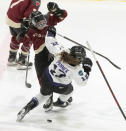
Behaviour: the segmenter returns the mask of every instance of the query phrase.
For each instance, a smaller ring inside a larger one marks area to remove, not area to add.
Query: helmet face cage
[[[86,53],[84,48],[80,46],[73,46],[70,51],[71,55],[79,60],[79,63],[83,62],[86,56]]]
[[[39,11],[34,12],[33,16],[31,17],[31,23],[36,27],[38,28],[38,27],[45,27],[47,23],[46,18],[43,16],[43,14],[40,12]],[[41,22],[40,21],[41,21]],[[39,23],[40,22],[40,23]]]
[[[45,20],[41,20],[37,22],[36,22],[33,18],[32,23],[36,28],[41,27],[45,27],[47,25],[47,21]],[[40,21],[41,21],[41,22],[40,23]]]

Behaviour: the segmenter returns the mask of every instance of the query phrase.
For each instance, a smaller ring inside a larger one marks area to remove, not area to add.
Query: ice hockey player
[[[10,48],[8,61],[8,65],[10,66],[17,65],[18,62],[18,69],[26,69],[27,61],[27,55],[29,54],[30,44],[26,45],[22,42],[24,41],[18,41],[16,38],[16,37],[19,33],[23,35],[20,37],[24,37],[24,36],[28,30],[29,22],[29,16],[33,11],[37,11],[38,10],[40,6],[41,0],[12,0],[9,7],[8,12],[7,10],[6,22],[9,27],[11,35],[12,35],[10,44]],[[19,48],[21,48],[21,54],[19,54],[19,58],[18,60],[16,59]],[[33,65],[31,64],[33,63],[29,63],[29,66]],[[23,43],[22,45],[20,44]]]
[[[66,18],[67,14],[66,10],[60,9],[57,4],[53,2],[49,2],[47,5],[47,7],[49,11],[46,15],[43,15],[40,11],[36,11],[31,14],[30,16],[30,20],[31,22],[29,31],[28,31],[26,36],[24,38],[24,44],[28,44],[33,43],[33,47],[35,52],[35,67],[37,75],[40,85],[41,87],[41,84],[42,74],[45,69],[52,61],[52,56],[49,52],[45,45],[45,38],[48,31],[48,34],[53,36],[54,38],[56,34],[56,29],[52,26],[58,25],[56,24],[62,21]]]
[[[53,93],[54,92],[60,94],[59,97],[56,102],[53,103],[54,105],[62,107],[62,105],[64,105],[63,107],[65,107],[69,105],[68,102],[68,100],[71,96],[72,89],[71,86],[69,86],[72,82],[73,78],[75,80],[78,85],[85,86],[86,83],[89,77],[89,74],[91,70],[92,64],[92,62],[90,58],[86,57],[86,52],[84,48],[80,46],[74,46],[69,50],[63,50],[61,49],[59,44],[54,37],[47,36],[46,41],[46,46],[51,53],[55,55],[54,58],[54,59],[51,64],[47,67],[42,76],[42,84],[41,89],[39,94],[38,94],[34,97],[31,100],[17,115],[17,120],[20,121],[21,121],[28,112],[36,107],[41,103],[45,101],[51,97]]]

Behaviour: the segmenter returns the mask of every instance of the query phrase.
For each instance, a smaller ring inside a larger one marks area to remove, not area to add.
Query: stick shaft
[[[25,82],[27,82],[28,70],[29,58],[29,54],[28,56],[28,62],[26,72]]]
[[[110,60],[110,59],[103,55],[95,51],[92,52],[104,58],[108,61],[115,67],[118,69],[122,69]],[[80,46],[82,46],[86,49],[90,51],[90,49],[85,46],[84,46],[77,42],[67,37],[57,33],[58,36],[59,34],[59,36],[64,38],[65,39],[70,41]]]
[[[87,44],[91,52],[93,57],[94,57],[96,63],[104,79],[112,95],[119,109],[125,120],[126,120],[126,117],[117,99],[115,95],[114,94],[114,93],[106,77],[98,61],[95,56],[95,54],[94,54],[92,49],[89,43],[87,41]]]
[[[25,83],[26,87],[31,88],[31,84],[27,82],[28,71],[29,61],[29,53],[28,55],[28,61],[27,66],[25,79]]]

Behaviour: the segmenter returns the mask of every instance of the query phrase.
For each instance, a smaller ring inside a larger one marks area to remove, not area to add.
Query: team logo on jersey
[[[83,76],[83,73],[81,69],[78,73],[80,76]]]
[[[59,45],[58,42],[52,42],[51,44],[54,46]]]
[[[33,1],[33,5],[37,6],[38,8],[40,5],[40,0],[31,0]]]
[[[43,37],[44,38],[46,36],[41,34],[35,33],[34,32],[33,37],[39,37],[37,38]]]
[[[36,2],[36,6],[40,6],[40,4],[37,0]]]

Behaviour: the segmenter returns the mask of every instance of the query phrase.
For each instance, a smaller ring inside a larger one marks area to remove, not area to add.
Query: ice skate
[[[17,114],[17,121],[21,121],[29,111],[33,109],[38,105],[38,101],[37,98],[33,97],[31,101]]]
[[[59,97],[56,102],[53,102],[53,106],[65,108],[66,107],[72,102],[72,97],[71,97],[65,102],[61,101]]]
[[[53,96],[51,96],[46,102],[43,106],[43,107],[45,111],[46,112],[51,111],[53,108]]]
[[[23,108],[17,115],[17,121],[21,121],[24,117],[30,110],[30,108],[29,110],[27,106]]]
[[[8,61],[7,65],[9,66],[13,66],[17,65],[16,54],[18,53],[14,52],[11,52],[10,50],[9,55]]]
[[[28,62],[27,60],[27,56],[23,55],[24,54],[19,54],[18,65],[17,66],[17,70],[26,70],[27,69],[27,65],[28,65],[28,69],[31,69],[33,64],[32,62]]]

